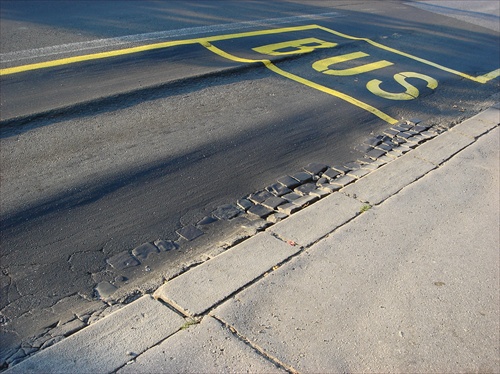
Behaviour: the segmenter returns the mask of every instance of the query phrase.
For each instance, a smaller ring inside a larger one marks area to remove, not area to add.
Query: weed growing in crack
[[[187,320],[184,325],[182,325],[180,329],[183,330],[188,329],[190,326],[195,325],[200,323],[200,321],[194,320]]]
[[[371,209],[372,207],[371,205],[367,204],[363,205],[360,209],[360,213],[363,213]]]

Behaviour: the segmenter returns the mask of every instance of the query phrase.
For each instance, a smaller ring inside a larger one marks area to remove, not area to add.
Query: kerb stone
[[[169,281],[157,290],[154,296],[182,310],[188,314],[194,316],[202,314],[266,272],[274,266],[300,251],[300,247],[292,246],[277,239],[267,233],[259,233],[259,234],[241,243],[208,261]]]
[[[252,202],[246,199],[241,199],[237,201],[237,205],[242,209],[245,211],[246,211],[254,205]]]
[[[317,188],[319,188],[326,191],[326,192],[331,193],[339,190],[341,187],[340,185],[328,184],[322,184]]]
[[[298,172],[293,175],[293,178],[297,180],[302,184],[312,180],[313,176],[310,174],[306,172]]]
[[[304,167],[304,169],[305,171],[311,174],[315,174],[317,175],[322,172],[326,170],[328,167],[329,166],[319,163],[311,163]]]
[[[357,169],[359,170],[355,170],[348,173],[348,176],[354,177],[358,179],[370,173],[370,170],[364,169]]]
[[[333,179],[337,177],[342,174],[338,171],[334,170],[330,168],[331,169],[326,170],[323,174],[323,176],[327,177],[329,179]]]
[[[301,183],[297,180],[289,176],[285,176],[280,178],[277,181],[286,187],[290,189],[294,188],[300,185]]]
[[[276,183],[266,188],[267,191],[277,196],[281,196],[289,193],[292,191],[287,187],[286,187],[280,183]]]
[[[429,141],[423,144],[410,153],[412,156],[432,163],[435,165],[439,165],[475,141],[473,138],[468,136],[463,135],[457,132],[448,131]]]
[[[483,134],[497,126],[500,122],[500,109],[492,107],[475,116],[455,126],[451,130],[452,132],[456,132],[472,137],[476,137]]]
[[[325,198],[319,203],[311,206],[291,216],[285,220],[276,224],[268,230],[284,240],[291,240],[303,246],[308,246],[325,236],[357,215],[362,205],[359,201],[339,193],[335,193]]]
[[[312,191],[316,189],[316,184],[314,183],[306,183],[294,189],[294,191],[301,194],[302,195],[306,195],[310,193]]]
[[[373,159],[376,159],[384,155],[385,153],[384,151],[376,149],[373,149],[373,150],[367,153],[366,156]]]
[[[270,192],[266,191],[258,191],[258,192],[251,194],[248,199],[254,203],[256,204],[261,203],[267,199],[273,196]]]
[[[362,201],[367,202],[373,205],[378,204],[391,196],[435,168],[435,165],[429,162],[415,158],[408,153],[362,178],[355,183],[342,189],[341,192],[349,196],[353,196]]]

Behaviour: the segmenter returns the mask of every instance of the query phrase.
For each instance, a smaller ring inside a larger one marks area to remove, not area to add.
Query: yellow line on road
[[[71,64],[81,62],[107,58],[158,49],[170,47],[178,45],[189,44],[188,41],[173,41],[171,42],[158,43],[129,48],[115,50],[107,52],[103,52],[92,54],[83,55],[37,63],[24,65],[8,68],[0,69],[0,76],[13,74],[28,71]]]
[[[275,29],[254,31],[248,32],[220,35],[202,38],[197,38],[173,41],[157,43],[122,49],[78,56],[37,63],[24,65],[8,68],[0,69],[0,76],[8,75],[28,71],[71,64],[81,62],[101,59],[126,55],[176,46],[202,43],[205,41],[219,41],[253,36],[275,34],[312,29],[316,29],[317,25],[307,25],[303,26],[289,27]]]
[[[488,81],[500,76],[500,69],[496,69],[496,70],[490,72],[484,75],[480,76],[479,76],[476,78],[478,82],[483,83],[489,82]]]
[[[270,61],[266,59],[260,60],[252,60],[238,57],[228,53],[214,46],[207,41],[200,43],[206,48],[217,55],[236,62],[251,63],[263,63],[267,68],[276,73],[287,78],[315,89],[336,97],[350,103],[371,113],[385,121],[391,124],[399,122],[385,113],[372,106],[341,92],[318,84],[283,70],[279,68]]]

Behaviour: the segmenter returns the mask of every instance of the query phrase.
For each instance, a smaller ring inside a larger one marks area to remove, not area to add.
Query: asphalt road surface
[[[102,304],[94,287],[102,280],[126,289],[106,260],[149,241],[179,239],[176,231],[211,214],[214,209],[274,183],[278,177],[296,172],[311,161],[338,166],[363,156],[356,146],[395,123],[412,118],[448,126],[470,116],[492,101],[491,96],[498,92],[499,49],[496,10],[488,8],[492,2],[484,2],[486,12],[457,7],[457,2],[430,2],[412,4],[398,1],[168,2],[1,2],[1,141],[1,327],[2,361],[13,354],[22,341],[36,348],[32,341],[69,317],[62,314],[78,315],[77,310],[97,308]],[[161,268],[180,264],[193,253],[193,245],[185,242],[167,258],[133,272],[134,280],[162,278]]]

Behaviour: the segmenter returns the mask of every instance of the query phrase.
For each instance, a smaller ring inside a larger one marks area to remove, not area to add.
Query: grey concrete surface
[[[445,164],[371,210],[342,227],[329,237],[310,248],[307,254],[298,257],[212,312],[239,332],[269,353],[301,372],[498,372],[499,368],[499,249],[499,133],[498,128]]]
[[[160,302],[153,299],[149,294],[132,303],[90,326],[33,356],[8,370],[8,373],[96,373],[111,372],[122,366],[139,354],[150,348],[177,331],[185,324],[185,319]]]
[[[268,233],[260,233],[239,245],[168,282],[157,290],[154,294],[155,298],[161,299],[192,316],[200,315],[238,290],[268,271],[274,266],[300,251],[300,247],[287,244],[275,238]]]
[[[193,325],[161,343],[118,371],[117,374],[134,373],[219,373],[223,372],[242,373],[285,373],[287,371],[273,364],[239,339],[217,320],[211,317],[205,317],[199,325]]]

